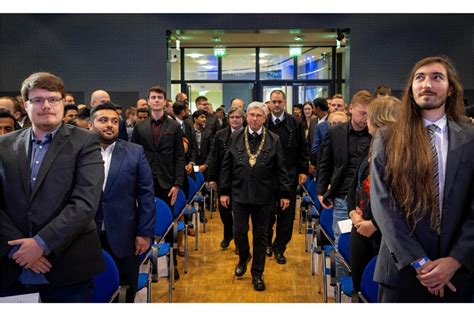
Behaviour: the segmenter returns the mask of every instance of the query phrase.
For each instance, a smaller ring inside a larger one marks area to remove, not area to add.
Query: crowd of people
[[[338,221],[350,219],[352,223],[350,254],[354,291],[359,291],[363,269],[374,256],[378,255],[374,280],[379,282],[379,302],[471,302],[474,282],[474,126],[465,113],[462,84],[452,63],[446,57],[429,57],[419,61],[412,69],[401,100],[392,96],[389,86],[379,86],[373,94],[365,89],[355,92],[348,104],[341,93],[328,98],[320,97],[292,107],[292,114],[287,111],[288,102],[284,90],[274,90],[265,102],[254,101],[247,105],[241,98],[234,98],[228,107],[222,106],[214,110],[205,95],[195,98],[196,111],[190,115],[188,96],[181,91],[170,101],[164,88],[156,86],[150,88],[146,99],[139,99],[134,106],[124,109],[113,102],[105,90],[93,91],[89,106],[75,104],[74,96],[66,92],[62,78],[43,72],[31,74],[21,85],[21,97],[0,97],[0,161],[0,297],[39,291],[42,302],[90,302],[94,275],[104,269],[101,248],[109,252],[118,266],[121,283],[128,286],[126,302],[134,302],[141,256],[149,249],[156,225],[154,197],[164,200],[172,209],[180,189],[188,193],[188,178],[197,170],[204,173],[208,189],[217,191],[220,217],[224,228],[220,248],[227,249],[233,239],[238,257],[234,275],[242,278],[250,261],[253,289],[265,291],[264,271],[266,258],[273,257],[278,264],[292,264],[285,251],[292,238],[298,188],[310,177],[317,180],[317,197],[322,207],[333,210],[333,228],[337,246],[340,234]],[[336,266],[337,279],[349,272],[339,262]],[[173,259],[183,255],[182,239],[178,234],[178,250]],[[249,219],[252,224],[253,246],[248,243]],[[179,272],[175,263],[174,277],[179,280]],[[195,235],[191,224],[188,234]],[[170,233],[166,241],[174,242]]]

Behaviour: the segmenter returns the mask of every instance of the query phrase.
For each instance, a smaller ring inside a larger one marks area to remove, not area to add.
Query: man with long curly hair
[[[474,274],[474,128],[464,123],[463,88],[456,70],[447,57],[429,57],[421,60],[413,67],[404,91],[399,117],[393,128],[379,131],[373,142],[371,170],[371,202],[373,214],[382,234],[382,239],[374,277],[379,284],[379,302],[471,302]]]

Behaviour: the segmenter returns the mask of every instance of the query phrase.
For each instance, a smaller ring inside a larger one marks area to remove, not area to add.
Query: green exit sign
[[[224,47],[215,47],[214,50],[214,55],[217,57],[224,57],[226,54],[226,48]]]

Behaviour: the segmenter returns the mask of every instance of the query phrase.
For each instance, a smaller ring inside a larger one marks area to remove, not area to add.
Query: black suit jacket
[[[222,195],[228,195],[232,192],[231,199],[235,202],[244,204],[265,205],[275,203],[275,193],[279,193],[280,198],[290,199],[290,184],[278,135],[267,130],[265,142],[261,152],[257,159],[256,164],[252,169],[249,164],[249,158],[244,143],[244,136],[245,128],[232,134],[230,138],[229,150],[225,154],[222,172],[221,183],[221,191]]]
[[[333,198],[337,197],[339,191],[344,183],[348,166],[349,155],[348,151],[349,147],[349,131],[351,122],[349,122],[329,127],[326,138],[323,145],[318,175],[317,188],[317,194],[325,197]],[[359,152],[364,152],[367,148],[361,148]],[[329,191],[328,189],[329,185],[331,185]],[[364,146],[368,146],[367,142]]]
[[[121,258],[135,254],[135,240],[136,236],[149,237],[154,237],[155,219],[155,206],[152,173],[141,146],[118,139],[115,144],[105,189],[102,195],[100,204],[95,217],[98,229],[102,228],[102,223],[105,222],[106,233],[110,246],[116,257]]]
[[[198,165],[209,165],[209,155],[212,149],[212,144],[213,136],[209,130],[204,129],[201,134],[201,144],[199,147],[197,140],[196,133],[193,126],[192,133],[192,142],[194,143],[192,146],[193,149],[192,154],[191,161]]]
[[[458,260],[463,265],[456,272],[451,280],[454,286],[461,291],[472,288],[474,272],[474,127],[453,122],[448,120],[448,149],[440,236],[430,230],[430,214],[420,220],[412,234],[402,216],[400,209],[393,201],[389,188],[384,180],[384,173],[386,160],[385,147],[380,130],[376,135],[372,147],[371,180],[371,202],[373,215],[382,233],[382,240],[374,276],[374,280],[392,286],[410,289],[413,284],[418,282],[415,271],[409,264],[414,261],[425,256],[432,260],[444,257],[450,256]]]
[[[213,145],[209,157],[208,177],[209,181],[214,181],[220,184],[220,177],[223,163],[225,155],[229,147],[229,142],[231,134],[231,130],[230,126],[218,131],[215,136],[213,140]],[[219,188],[220,191],[220,185]]]
[[[152,137],[151,122],[150,118],[136,124],[132,135],[131,142],[142,145],[145,151],[145,155],[149,163],[155,178],[160,187],[165,190],[169,190],[173,185],[183,186],[185,160],[184,157],[184,150],[182,140],[182,131],[179,124],[173,120],[165,117],[161,128],[160,137],[156,146],[153,143]]]
[[[97,135],[76,127],[63,124],[58,130],[48,149],[39,171],[35,186],[30,188],[30,128],[20,130],[0,137],[0,184],[1,188],[0,205],[0,255],[3,259],[0,265],[0,286],[7,287],[17,280],[23,269],[7,256],[11,248],[6,244],[9,240],[32,237],[38,234],[52,251],[46,258],[52,263],[51,272],[44,274],[50,284],[59,286],[78,283],[89,279],[104,268],[94,217],[100,198],[104,176],[104,169]]]
[[[272,120],[271,113],[267,118],[266,127],[271,131],[275,133],[279,136],[280,142],[285,160],[285,164],[289,177],[291,186],[298,182],[298,174],[307,174],[309,165],[309,153],[308,144],[304,132],[301,121],[298,121],[294,116],[284,113],[284,119],[278,124],[285,128],[280,128],[278,133],[276,127]]]

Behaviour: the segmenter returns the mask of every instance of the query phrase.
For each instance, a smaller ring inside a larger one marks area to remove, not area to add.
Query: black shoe
[[[249,255],[249,257],[243,262],[239,260],[239,261],[235,269],[235,276],[238,277],[242,277],[245,273],[247,269],[247,265],[248,263],[251,259],[251,255]]]
[[[177,268],[174,268],[174,281],[175,281],[179,280],[180,276],[180,275]]]
[[[282,254],[284,253],[279,253],[275,252],[275,258],[278,264],[286,264],[286,257]]]
[[[225,239],[223,239],[220,244],[220,248],[223,249],[227,249],[229,246],[232,239],[232,238],[227,240]]]
[[[272,247],[266,247],[266,249],[265,253],[267,257],[271,257],[272,255],[272,251],[273,253]]]
[[[199,219],[201,224],[202,223],[204,222],[207,223],[208,222],[207,218],[206,218],[202,215],[200,215]]]
[[[265,289],[265,284],[263,280],[262,276],[253,276],[252,279],[252,283],[256,291],[264,291]]]

